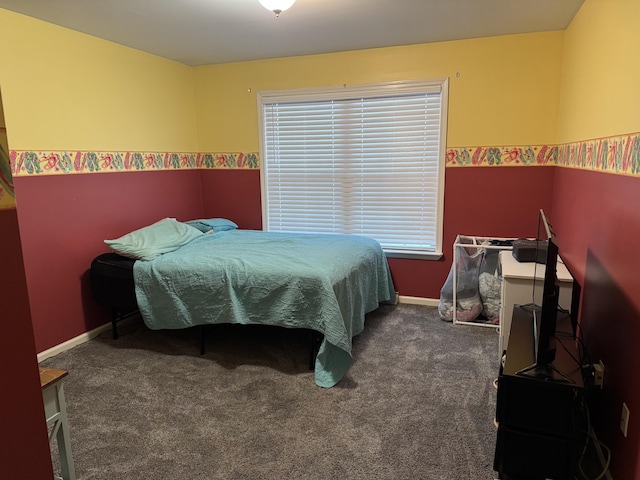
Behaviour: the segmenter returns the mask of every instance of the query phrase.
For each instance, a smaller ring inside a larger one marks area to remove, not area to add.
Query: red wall
[[[446,169],[444,258],[439,261],[391,259],[390,264],[396,287],[402,295],[437,299],[450,268],[452,244],[457,234],[514,237],[532,236],[536,233],[538,209],[543,208],[554,224],[562,256],[583,289],[581,322],[594,358],[602,358],[606,366],[603,411],[595,414],[606,440],[614,449],[613,471],[616,478],[640,478],[640,471],[635,459],[640,449],[639,430],[632,414],[628,439],[622,439],[618,427],[621,404],[625,400],[633,413],[640,407],[640,383],[627,379],[635,374],[640,358],[636,348],[640,343],[640,292],[639,256],[632,243],[640,236],[640,192],[638,179],[616,175],[553,167],[470,167]],[[95,306],[86,279],[92,257],[107,250],[102,241],[106,238],[113,238],[167,216],[183,220],[199,217],[227,217],[237,222],[241,228],[261,229],[260,176],[257,170],[212,170],[25,177],[15,178],[26,273],[37,352],[41,351],[79,335],[108,321],[107,313]]]
[[[605,365],[605,386],[597,408],[593,413],[600,439],[612,449],[612,473],[614,478],[627,479],[640,479],[640,466],[637,461],[640,450],[640,425],[634,418],[634,413],[640,410],[640,383],[636,380],[640,367],[640,254],[634,243],[640,236],[640,179],[604,173],[558,168],[555,177],[553,217],[561,253],[565,261],[583,287],[583,298],[581,312],[581,323],[588,347],[594,359],[602,359]],[[619,428],[622,402],[626,402],[631,411],[628,435],[625,439]]]
[[[259,170],[204,170],[201,172],[202,190],[203,216],[209,218],[216,217],[227,218],[238,224],[241,229],[262,230],[262,220],[260,178]]]
[[[117,237],[166,217],[175,217],[181,220],[197,218],[202,214],[202,203],[199,170],[183,171],[139,172],[25,177],[14,178],[28,289],[37,351],[41,352],[101,325],[109,320],[108,313],[96,305],[91,295],[88,274],[91,261],[96,255],[109,251],[102,240]]]
[[[22,258],[16,211],[12,210],[0,210],[0,292],[2,292],[2,335],[0,335],[0,352],[3,367],[2,376],[2,395],[0,395],[0,425],[2,425],[2,477],[7,478],[20,478],[41,479],[53,477],[42,396],[40,386],[32,326],[30,319],[29,304]]]
[[[404,295],[437,299],[451,267],[453,244],[458,234],[491,237],[520,237],[535,236],[537,230],[538,214],[539,208],[550,211],[553,186],[553,167],[469,167],[465,168],[447,168],[445,174],[445,183],[443,246],[444,257],[441,261],[392,259],[390,263],[397,289]]]

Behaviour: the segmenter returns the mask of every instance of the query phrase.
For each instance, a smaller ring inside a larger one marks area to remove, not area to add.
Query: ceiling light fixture
[[[294,4],[296,0],[259,0],[260,4],[261,4],[267,9],[274,12],[277,17],[284,11],[290,8]]]

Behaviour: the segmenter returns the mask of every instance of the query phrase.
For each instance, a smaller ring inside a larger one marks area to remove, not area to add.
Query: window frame
[[[336,100],[351,99],[359,96],[368,97],[437,92],[440,91],[440,109],[439,142],[437,171],[437,182],[435,230],[435,246],[434,250],[420,249],[402,249],[384,248],[385,254],[391,258],[415,258],[437,260],[443,256],[442,242],[444,219],[444,200],[448,114],[448,78],[388,82],[368,84],[332,86],[327,87],[278,90],[266,90],[257,92],[257,97],[260,157],[260,176],[263,229],[267,230],[268,220],[268,201],[267,197],[264,124],[264,106],[280,102],[299,102],[325,100]]]

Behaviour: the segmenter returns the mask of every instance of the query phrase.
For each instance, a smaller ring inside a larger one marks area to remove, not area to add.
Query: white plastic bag
[[[452,266],[448,276],[441,290],[438,309],[441,319],[447,321],[453,321],[453,303],[454,273],[456,277],[456,295],[455,316],[457,321],[473,321],[479,316],[483,309],[479,288],[479,271],[486,249],[479,247],[468,248],[461,244],[477,245],[474,238],[458,236],[455,242],[455,265]]]

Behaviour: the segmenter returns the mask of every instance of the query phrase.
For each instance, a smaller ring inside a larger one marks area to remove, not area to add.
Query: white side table
[[[69,428],[62,380],[68,373],[68,371],[45,368],[41,367],[39,370],[47,427],[51,429],[49,436],[50,444],[55,437],[57,444],[62,476],[55,479],[70,480],[76,479],[71,449]]]

